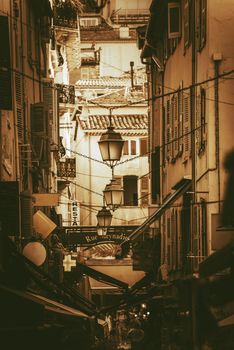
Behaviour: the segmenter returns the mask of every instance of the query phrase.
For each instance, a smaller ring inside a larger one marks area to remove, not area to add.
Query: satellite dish
[[[46,250],[44,246],[39,242],[28,242],[23,249],[23,255],[33,263],[37,266],[39,266],[43,264],[46,258]]]

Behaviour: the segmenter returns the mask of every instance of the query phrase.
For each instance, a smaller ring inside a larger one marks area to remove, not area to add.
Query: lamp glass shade
[[[112,215],[110,211],[104,205],[103,207],[97,214],[97,218],[98,226],[101,227],[109,227],[111,225]]]
[[[124,143],[124,141],[121,136],[121,134],[114,131],[113,127],[108,127],[107,131],[103,133],[99,141],[98,142],[100,151],[103,161],[108,162],[109,162],[111,166],[115,164],[116,162],[120,160]]]
[[[110,183],[111,184],[106,185],[105,190],[103,191],[105,199],[106,204],[111,210],[115,210],[116,209],[123,204],[123,195],[124,191],[119,184],[117,184],[115,179],[112,179]]]

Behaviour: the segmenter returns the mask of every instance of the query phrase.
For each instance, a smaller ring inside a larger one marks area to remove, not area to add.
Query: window
[[[127,206],[137,206],[138,204],[138,177],[136,176],[124,176],[123,179],[124,198],[124,205]]]
[[[197,138],[198,150],[198,154],[199,154],[204,151],[206,138],[206,92],[204,88],[201,88],[200,90],[200,94],[197,99]]]
[[[202,246],[201,251],[202,257],[207,256],[207,220],[207,204],[205,200],[203,199],[201,199],[201,241],[202,239],[201,246]]]
[[[169,98],[166,103],[166,156],[167,160],[169,160],[171,159],[172,151],[171,153],[172,148],[171,137],[172,130],[171,125],[171,106]]]
[[[182,87],[183,89],[183,82],[181,82],[180,85],[180,89],[178,93],[178,155],[181,156],[183,152],[183,92]]]
[[[178,3],[169,3],[168,6],[168,37],[169,39],[176,38],[180,37],[181,33],[180,28],[180,4]]]
[[[141,205],[143,206],[148,205],[149,191],[149,184],[148,182],[149,180],[147,175],[144,176],[140,178],[141,192],[140,197]]]
[[[31,106],[31,124],[32,146],[32,160],[38,162],[41,167],[50,167],[50,156],[49,139],[48,135],[49,123],[48,112],[40,102]]]
[[[178,144],[179,146],[178,133],[178,97],[177,93],[174,97],[173,102],[173,137],[174,142],[173,143],[173,151],[174,157],[177,157],[179,149]]]
[[[186,0],[184,6],[184,48],[188,48],[191,43],[191,0]]]
[[[22,90],[22,76],[19,72],[15,72],[15,97],[17,117],[17,124],[18,136],[18,140],[19,142],[23,142],[24,130],[23,111],[22,106],[22,97],[23,99]]]
[[[191,114],[190,105],[191,107],[190,101],[191,95],[189,94],[184,97],[184,109],[183,132],[184,138],[183,136],[184,142],[184,159],[187,160],[187,159],[190,155],[191,147]]]
[[[123,155],[135,155],[137,154],[136,149],[136,140],[125,140],[124,143],[123,151]]]
[[[151,153],[151,197],[152,203],[156,203],[160,196],[160,148],[161,147],[157,146],[154,152]]]
[[[12,94],[11,82],[10,59],[10,49],[9,36],[8,21],[8,17],[6,16],[0,16],[0,39],[1,37],[0,44],[0,109],[11,110],[12,108]]]
[[[29,6],[27,6],[27,21],[28,19],[27,28],[27,52],[28,60],[29,64],[32,64],[32,58],[33,60],[32,53],[32,23],[31,12]]]
[[[87,27],[98,26],[99,23],[98,18],[80,18],[80,26],[83,27]]]
[[[148,140],[147,138],[144,138],[140,139],[140,155],[142,156],[147,155],[148,149]]]
[[[199,8],[197,12],[198,12],[198,19],[199,37],[199,41],[198,45],[200,50],[205,46],[206,38],[206,28],[207,4],[207,0],[199,0],[198,3]]]

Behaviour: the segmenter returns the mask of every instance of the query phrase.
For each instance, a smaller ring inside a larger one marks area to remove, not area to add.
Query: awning
[[[107,275],[116,280],[121,281],[121,283],[131,286],[135,284],[140,279],[144,276],[145,276],[145,272],[143,271],[134,271],[133,268],[132,264],[126,265],[117,265],[113,264],[109,265],[98,265],[98,262],[95,266],[94,265],[92,270],[95,271],[99,274],[103,274]],[[117,290],[116,286],[112,285],[112,286],[106,284],[106,283],[103,279],[102,281],[95,279],[89,277],[91,289],[97,291],[102,291],[107,290],[105,291],[112,290],[113,291]]]
[[[158,210],[157,210],[144,222],[134,231],[129,235],[128,240],[124,241],[124,242],[120,244],[122,245],[125,243],[129,240],[134,240],[138,238],[145,230],[149,228],[149,226],[157,220],[159,220],[162,214],[182,195],[191,187],[191,179],[185,178],[184,178],[174,186],[173,189],[175,189],[175,192],[170,195],[164,202],[160,207]]]
[[[114,275],[103,269],[94,269],[86,265],[79,263],[77,263],[76,268],[78,272],[82,271],[82,272],[96,281],[100,282],[104,282],[105,284],[113,286],[122,289],[127,290],[128,288],[128,283],[119,279],[112,277]],[[111,270],[116,266],[112,265],[111,265]],[[92,289],[92,284],[90,280],[91,287]]]
[[[46,312],[51,313],[57,314],[60,319],[62,315],[71,317],[72,318],[76,317],[86,319],[90,318],[90,316],[83,312],[79,310],[43,296],[26,290],[20,290],[9,287],[0,284],[0,294],[2,302],[1,306],[2,316],[0,323],[5,321],[5,325],[12,326],[18,326],[20,323],[20,319],[22,325],[30,324],[36,326],[42,325],[48,321]]]

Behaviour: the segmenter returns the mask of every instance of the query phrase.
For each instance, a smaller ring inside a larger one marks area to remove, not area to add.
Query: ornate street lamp
[[[100,139],[98,142],[101,154],[103,161],[107,163],[112,169],[113,171],[113,168],[120,159],[121,157],[124,141],[121,136],[121,134],[115,131],[111,121],[111,108],[109,117],[110,119],[110,124],[106,131],[102,134]]]
[[[97,217],[98,227],[102,228],[106,228],[110,226],[111,225],[112,215],[110,211],[104,205],[101,210],[99,210],[96,216]]]
[[[124,191],[120,185],[120,184],[117,183],[116,179],[111,179],[109,184],[107,184],[104,191],[103,191],[105,199],[106,205],[113,211],[123,204],[123,195]]]

